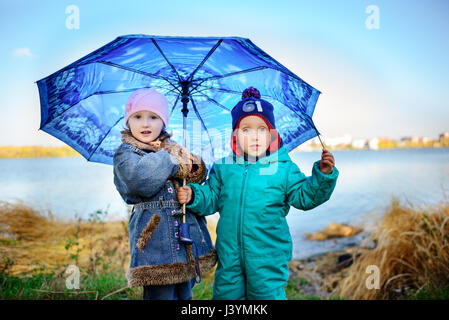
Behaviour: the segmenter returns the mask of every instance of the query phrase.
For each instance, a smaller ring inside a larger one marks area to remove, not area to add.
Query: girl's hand
[[[191,188],[188,186],[184,186],[179,188],[178,187],[177,197],[180,204],[188,203],[191,200],[192,192]]]
[[[319,168],[322,173],[327,174],[328,174],[332,173],[333,169],[334,165],[335,167],[335,163],[334,156],[328,150],[324,149],[323,149],[320,163],[319,164]]]

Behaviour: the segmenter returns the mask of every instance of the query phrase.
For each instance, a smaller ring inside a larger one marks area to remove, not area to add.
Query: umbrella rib
[[[197,91],[197,93],[198,93],[205,97],[210,101],[214,103],[221,108],[225,110],[230,112],[232,110],[230,110],[218,102],[214,99],[213,99],[202,93]]]
[[[189,96],[191,101],[195,112],[200,121],[208,136],[211,147],[212,153],[212,157],[213,155],[213,147],[212,143],[211,138],[203,120],[197,108],[192,96],[190,94]]]
[[[171,116],[178,102],[181,95],[179,93],[177,97],[177,98],[170,112],[170,116]]]
[[[293,109],[288,105],[281,101],[275,98],[261,95],[261,97],[269,98],[278,102],[289,109],[299,117],[307,122],[319,133],[313,122],[311,118],[307,113],[303,112],[298,113],[298,111]],[[212,90],[223,91],[229,93],[240,95],[241,93],[236,91],[227,89],[210,87],[202,86],[204,87]],[[199,93],[205,96],[209,99],[210,98],[206,95],[202,94],[201,92],[197,91],[197,93]]]
[[[202,87],[213,90],[226,92],[229,93],[239,95],[241,95],[241,92],[236,91],[228,89],[211,87],[202,86]],[[293,111],[293,112],[297,113],[298,112],[287,105],[283,102],[277,99],[270,96],[261,95],[261,98],[271,99],[276,101]],[[196,92],[200,93],[202,92],[198,91]],[[302,111],[301,114],[303,113]]]
[[[105,139],[109,133],[117,124],[123,117],[122,115],[116,122],[115,122],[113,126],[111,126],[109,130],[108,130],[92,152],[87,159],[89,162],[90,160],[90,159]]]
[[[103,94],[123,93],[134,91],[139,89],[148,88],[154,88],[154,87],[158,88],[165,89],[164,87],[154,85],[156,86],[146,87],[142,87],[129,89],[123,90],[113,91],[115,90],[98,91],[91,94],[87,96],[78,102],[78,103],[83,100],[88,98],[94,95]],[[165,95],[166,95],[174,90],[172,89],[170,89]]]
[[[180,82],[182,81],[179,74],[176,69],[171,63],[165,55],[157,43],[154,39],[155,38],[151,38],[151,39],[153,43],[164,58],[166,61],[170,66],[176,74],[178,78],[179,83]]]
[[[270,68],[266,66],[258,66],[260,67],[256,67],[243,70],[225,74],[223,75],[219,75],[201,79],[202,78],[194,80],[196,83],[196,81],[200,81],[200,84],[207,80],[214,79],[219,79],[236,75],[243,73],[246,73],[260,70]]]
[[[204,82],[211,79],[213,80],[236,75],[238,74],[251,72],[266,69],[272,69],[280,72],[286,75],[286,76],[294,78],[295,80],[305,84],[311,87],[313,87],[305,81],[300,78],[294,74],[292,74],[280,69],[264,66],[259,66],[261,67],[257,67],[244,70],[226,74],[224,75],[218,76],[214,76],[207,78],[201,79],[197,79],[192,82],[196,82],[199,81],[201,82],[196,85],[197,86],[190,91],[194,90]]]
[[[262,67],[257,67],[244,70],[226,74],[225,75],[210,77],[209,78],[194,80],[197,81],[203,80],[195,86],[190,92],[192,92],[205,81],[211,79],[221,79],[225,77],[228,77],[236,75],[243,73],[253,72],[255,71],[262,70],[267,68],[269,67],[260,66]]]
[[[189,77],[188,80],[189,81],[192,79],[195,74],[204,64],[207,60],[215,51],[221,43],[222,43],[223,39],[220,39],[208,53],[204,59],[203,60],[192,73]]]
[[[112,66],[118,68],[123,69],[128,71],[137,73],[150,77],[154,78],[161,79],[167,82],[174,88],[180,92],[181,92],[178,87],[175,86],[169,79],[162,76],[149,73],[131,68],[119,65],[111,62],[105,61],[97,61],[97,63],[100,63]]]

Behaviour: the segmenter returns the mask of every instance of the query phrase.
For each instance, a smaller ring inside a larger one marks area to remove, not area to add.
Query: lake
[[[394,195],[403,203],[409,202],[416,205],[435,204],[449,196],[449,148],[424,148],[419,149],[369,150],[333,151],[337,167],[340,173],[333,195],[327,202],[309,211],[303,211],[291,208],[287,219],[290,226],[294,247],[294,258],[300,259],[331,250],[355,240],[353,239],[331,240],[320,242],[305,239],[305,233],[315,232],[325,227],[331,222],[356,224],[373,222],[386,210]],[[89,162],[81,157],[66,158],[0,159],[0,200],[13,202],[21,200],[26,204],[41,211],[51,210],[54,215],[63,217],[74,218],[76,214],[84,218],[88,217],[90,213],[100,210],[107,211],[110,219],[126,218],[128,207],[122,200],[113,183],[113,166]],[[294,152],[289,154],[292,159],[306,175],[310,175],[313,163],[320,159],[321,152]],[[210,218],[218,219],[217,213]]]

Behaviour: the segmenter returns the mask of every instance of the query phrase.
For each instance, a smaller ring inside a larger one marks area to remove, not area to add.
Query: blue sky
[[[4,1],[0,2],[0,52],[2,76],[0,80],[1,96],[0,145],[65,145],[43,131],[38,131],[40,120],[39,99],[36,81],[58,70],[121,35],[130,34],[143,34],[181,36],[236,36],[248,38],[289,69],[322,92],[315,109],[314,122],[325,138],[349,134],[356,138],[367,138],[375,136],[388,136],[396,139],[402,136],[418,135],[436,138],[439,133],[449,130],[449,61],[448,57],[449,47],[449,1],[361,1],[356,0],[324,1],[213,1],[209,0],[171,1]],[[80,28],[71,30],[66,27],[68,5],[77,5],[80,13]],[[364,23],[370,15],[365,9],[373,4],[379,8],[379,29],[368,29]]]

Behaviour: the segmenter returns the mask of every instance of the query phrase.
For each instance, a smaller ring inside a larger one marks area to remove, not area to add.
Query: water
[[[415,149],[340,151],[333,152],[340,175],[334,192],[330,200],[318,207],[309,211],[303,211],[292,208],[287,217],[294,245],[294,258],[303,258],[330,250],[355,239],[333,240],[321,242],[306,240],[305,233],[315,232],[325,227],[331,222],[358,224],[372,220],[385,210],[394,195],[402,202],[408,201],[416,205],[429,204],[436,204],[444,198],[444,189],[449,196],[449,147],[437,149]],[[84,218],[97,210],[108,211],[109,219],[118,219],[127,217],[128,206],[123,201],[114,186],[112,166],[89,162],[80,157],[68,158],[6,159],[0,159],[0,200],[13,202],[20,200],[33,207],[43,211],[50,210],[54,215],[73,218],[76,214]],[[320,159],[321,152],[298,152],[289,154],[305,175],[310,175],[313,163]]]
[[[309,211],[303,211],[291,208],[287,219],[290,226],[293,242],[293,255],[297,260],[338,248],[362,237],[362,234],[354,239],[329,240],[320,242],[305,239],[305,234],[321,230],[331,222],[346,223],[353,225],[360,224],[369,228],[375,220],[380,218],[382,213],[386,212],[392,198],[396,197],[404,204],[410,203],[416,206],[436,204],[449,196],[449,148],[429,149],[405,149],[383,150],[333,151],[336,166],[340,172],[336,187],[330,199],[323,204]],[[310,175],[313,162],[320,159],[320,151],[309,153],[291,153],[292,159],[306,175]]]

